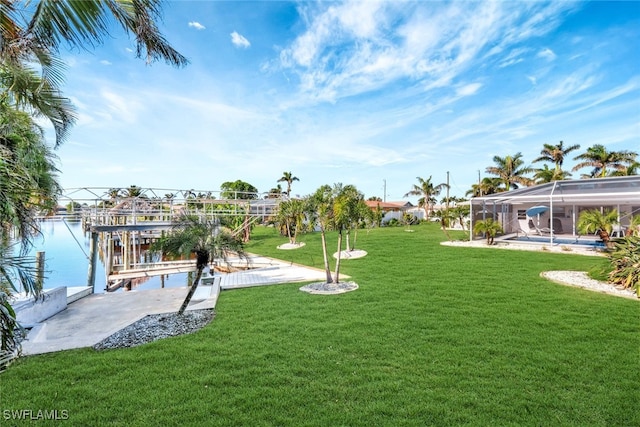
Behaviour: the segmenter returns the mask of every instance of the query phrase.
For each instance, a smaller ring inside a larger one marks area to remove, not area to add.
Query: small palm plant
[[[611,247],[611,233],[614,225],[618,223],[618,211],[614,209],[602,213],[598,208],[581,212],[577,224],[578,231],[583,234],[590,234],[595,233],[604,243],[606,247]]]
[[[626,232],[626,236],[640,236],[640,215],[635,215],[630,218],[630,220],[629,227],[628,227]]]
[[[499,222],[495,221],[491,218],[487,218],[489,219],[477,221],[473,227],[474,233],[480,234],[484,234],[487,240],[487,244],[490,245],[494,244],[494,239],[497,234],[503,232],[503,228]]]
[[[183,314],[192,298],[196,290],[205,267],[219,259],[228,262],[228,254],[235,254],[242,259],[247,259],[242,242],[231,234],[230,230],[221,227],[215,220],[202,218],[194,215],[186,215],[181,217],[174,223],[171,232],[161,238],[152,246],[152,250],[160,250],[165,254],[171,256],[190,256],[195,252],[196,260],[196,274],[190,289],[177,314]]]
[[[628,236],[616,241],[613,250],[608,254],[613,268],[609,275],[609,280],[626,288],[630,288],[634,289],[637,295],[640,295],[640,237],[632,236]]]

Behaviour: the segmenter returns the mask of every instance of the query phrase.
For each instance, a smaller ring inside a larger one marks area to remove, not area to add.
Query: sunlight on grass
[[[539,277],[541,271],[555,269],[591,270],[604,267],[605,259],[572,255],[440,246],[445,237],[434,223],[414,227],[415,233],[405,233],[402,227],[359,231],[356,247],[368,251],[366,258],[343,261],[341,270],[361,286],[357,291],[328,297],[300,292],[298,283],[222,292],[214,322],[195,334],[168,339],[135,348],[97,352],[85,349],[24,358],[0,376],[2,409],[67,409],[73,425],[325,425],[640,425],[637,404],[640,370],[636,369],[640,340],[637,302],[554,284]],[[321,268],[322,258],[318,234],[300,235],[304,248],[286,251],[276,249],[287,240],[269,228],[257,228],[247,251]],[[329,235],[330,245],[337,240]]]

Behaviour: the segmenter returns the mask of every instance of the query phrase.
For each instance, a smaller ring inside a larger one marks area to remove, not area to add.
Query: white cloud
[[[109,66],[113,64],[109,61],[107,60],[102,60],[99,62],[103,65]]]
[[[538,52],[537,56],[540,58],[543,58],[549,61],[553,61],[556,57],[556,55],[551,49],[547,48],[545,48]]]
[[[457,95],[462,96],[468,96],[476,94],[478,91],[482,86],[482,84],[478,83],[471,83],[473,84],[468,84],[457,88],[456,91]]]
[[[198,22],[194,21],[192,21],[188,23],[188,25],[189,27],[194,28],[197,30],[202,30],[206,29],[206,27]]]
[[[230,34],[232,43],[237,47],[246,48],[250,47],[250,42],[243,36],[235,31]]]

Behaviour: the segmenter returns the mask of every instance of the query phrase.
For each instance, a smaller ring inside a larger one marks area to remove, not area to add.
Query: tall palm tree
[[[533,160],[534,163],[543,161],[548,162],[555,164],[555,169],[558,173],[561,171],[564,159],[567,154],[580,148],[580,144],[576,144],[566,147],[565,148],[562,140],[557,145],[548,144],[544,144],[543,148],[540,152],[541,156]]]
[[[348,231],[359,214],[358,210],[359,202],[364,200],[364,195],[358,191],[356,187],[352,185],[335,184],[333,190],[334,197],[333,210],[333,218],[332,225],[334,229],[338,231],[337,257],[334,276],[334,282],[339,284],[339,277],[342,249],[343,233]]]
[[[586,152],[575,157],[574,160],[580,160],[582,161],[575,165],[572,171],[576,171],[582,168],[591,167],[593,171],[587,176],[593,178],[605,177],[611,172],[626,170],[627,166],[634,164],[639,153],[624,150],[622,151],[608,151],[604,145],[596,144],[586,150]]]
[[[285,182],[287,183],[287,187],[286,194],[289,199],[290,196],[292,182],[297,181],[300,179],[294,176],[293,176],[292,172],[283,172],[283,176],[276,182]]]
[[[42,130],[28,114],[10,107],[8,103],[0,100],[0,345],[0,369],[16,356],[19,344],[15,338],[15,332],[18,327],[9,298],[12,292],[23,291],[37,297],[41,290],[41,282],[35,279],[36,271],[33,258],[27,256],[32,236],[39,232],[39,225],[36,219],[36,215],[52,211],[56,204],[60,189],[56,179],[55,157],[46,144]],[[13,237],[17,237],[17,241],[13,242]]]
[[[421,177],[417,177],[418,185],[414,184],[411,190],[402,197],[407,197],[411,195],[422,196],[419,200],[419,204],[425,211],[425,219],[429,218],[431,207],[436,202],[436,197],[440,194],[442,190],[448,188],[447,183],[442,183],[435,185],[431,182],[432,176],[425,180]]]
[[[494,156],[493,159],[495,166],[490,166],[486,168],[486,173],[497,176],[504,183],[506,191],[508,191],[512,188],[517,189],[519,185],[523,185],[527,186],[531,184],[532,180],[524,175],[526,175],[534,170],[529,166],[524,166],[524,162],[522,159],[522,154],[519,152],[514,155],[508,155],[504,157]]]
[[[186,215],[179,218],[174,224],[170,233],[160,239],[152,245],[152,250],[160,250],[165,254],[172,256],[189,256],[194,252],[196,257],[196,273],[190,289],[177,314],[183,314],[192,298],[196,290],[205,267],[219,259],[227,262],[230,253],[234,253],[241,259],[247,259],[242,242],[231,234],[230,230],[222,228],[213,220],[192,215]]]
[[[323,185],[316,190],[309,198],[311,215],[310,216],[311,223],[318,225],[321,233],[321,243],[323,254],[324,267],[326,276],[326,283],[334,283],[329,264],[326,239],[326,233],[331,227],[333,223],[334,209],[334,195],[332,189],[329,185]]]

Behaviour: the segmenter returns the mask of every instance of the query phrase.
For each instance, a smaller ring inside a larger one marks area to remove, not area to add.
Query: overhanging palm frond
[[[161,20],[161,2],[157,0],[89,0],[78,1],[40,0],[28,28],[28,33],[34,35],[38,40],[54,49],[58,49],[63,42],[73,47],[93,46],[102,43],[103,37],[109,34],[110,26],[114,20],[129,34],[133,34],[136,40],[138,57],[145,57],[148,63],[162,59],[172,66],[184,66],[188,64],[188,60],[174,49],[170,45],[162,36],[155,22]]]

